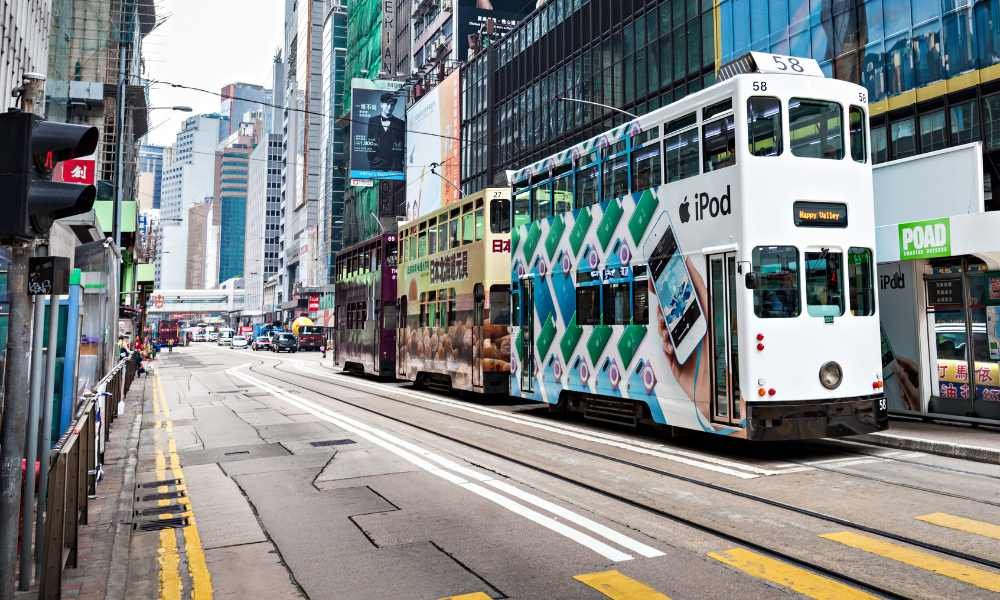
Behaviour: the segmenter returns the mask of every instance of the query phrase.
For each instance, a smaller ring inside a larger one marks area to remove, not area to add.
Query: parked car
[[[298,348],[298,342],[296,338],[293,334],[286,332],[278,333],[275,340],[272,344],[272,352],[279,352],[286,351],[292,353],[297,352]]]
[[[266,336],[257,336],[253,341],[251,345],[251,349],[256,351],[264,349],[270,350],[272,343],[270,337]]]
[[[247,348],[249,343],[245,335],[237,335],[232,338],[231,345],[233,349],[243,349]]]

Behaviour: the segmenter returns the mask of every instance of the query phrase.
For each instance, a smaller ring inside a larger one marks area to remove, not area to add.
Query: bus
[[[334,364],[348,371],[390,378],[395,373],[397,313],[396,309],[397,269],[397,235],[393,232],[380,235],[338,252],[335,261],[335,319],[336,339],[334,349]]]
[[[172,342],[175,345],[181,345],[183,342],[179,335],[180,331],[179,322],[176,320],[162,320],[158,322],[157,331],[157,338],[162,345],[167,345]]]
[[[753,52],[721,69],[718,83],[507,175],[513,188],[512,276],[516,351],[511,370],[511,394],[599,420],[631,425],[652,423],[754,440],[789,440],[868,433],[888,427],[882,375],[879,319],[874,285],[875,235],[871,165],[868,147],[867,91],[859,85],[825,77],[815,60]]]
[[[400,280],[397,295],[400,314],[397,357],[397,377],[425,386],[507,396],[509,390],[510,354],[510,188],[489,188],[400,226],[399,236]]]

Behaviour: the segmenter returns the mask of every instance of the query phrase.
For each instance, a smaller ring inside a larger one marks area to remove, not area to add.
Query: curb
[[[931,454],[993,464],[1000,464],[1000,448],[994,448],[962,445],[919,438],[905,437],[889,434],[865,434],[867,435],[852,436],[850,440],[886,447],[923,452]]]
[[[111,558],[105,590],[105,600],[124,600],[126,596],[126,587],[128,579],[130,548],[135,492],[135,481],[138,464],[138,449],[143,415],[145,407],[147,380],[144,376],[142,395],[133,418],[125,444],[128,451],[127,460],[123,470],[123,478],[116,511],[114,537]]]

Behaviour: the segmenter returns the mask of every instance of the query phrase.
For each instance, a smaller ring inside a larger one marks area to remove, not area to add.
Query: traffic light
[[[52,181],[52,173],[59,162],[92,154],[96,149],[99,135],[96,127],[50,122],[29,113],[9,112],[0,115],[0,209],[6,216],[0,220],[0,238],[16,238],[29,239],[45,235],[51,227],[54,220],[86,212],[92,208],[96,195],[96,186]]]

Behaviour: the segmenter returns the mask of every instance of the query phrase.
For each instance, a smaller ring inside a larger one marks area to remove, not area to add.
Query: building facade
[[[221,93],[222,98],[220,113],[228,117],[229,123],[227,136],[237,132],[240,124],[248,113],[261,112],[265,115],[266,127],[268,131],[272,126],[270,106],[273,99],[272,90],[267,89],[260,85],[237,82],[223,86]]]
[[[169,289],[207,289],[214,269],[210,268],[208,257],[213,223],[213,197],[207,197],[201,202],[195,204],[188,208],[184,226],[187,230],[186,243],[185,278],[183,286]]]
[[[246,213],[246,235],[244,265],[243,269],[247,295],[247,304],[243,315],[251,318],[251,322],[263,322],[265,308],[264,295],[264,285],[266,281],[277,277],[280,266],[280,247],[279,242],[281,199],[281,173],[282,137],[277,134],[268,134],[256,145],[250,157]]]
[[[319,218],[321,229],[322,258],[319,285],[332,283],[334,254],[342,248],[344,223],[344,194],[346,187],[346,147],[345,130],[337,125],[333,118],[324,119],[321,143],[321,192]],[[327,15],[323,31],[323,55],[322,70],[323,74],[322,103],[324,114],[333,115],[344,100],[347,33],[347,10],[340,2],[335,2]]]
[[[218,280],[207,283],[212,286],[226,280],[243,275],[246,232],[246,222],[250,155],[261,136],[263,129],[263,112],[258,111],[247,115],[258,120],[241,122],[237,130],[220,143],[216,156],[216,165],[214,199],[218,209],[219,231],[218,266]]]
[[[40,2],[36,0],[0,0],[0,22],[4,27],[4,34],[0,43],[0,93],[6,108],[18,106],[13,95],[14,90],[21,86],[23,74],[33,72],[44,74],[48,72],[50,19],[52,15],[50,2]]]
[[[147,206],[152,209],[159,209],[161,201],[164,147],[145,144],[139,146],[137,161],[138,175],[141,187],[144,180],[146,186],[151,188],[147,190],[148,197],[141,192],[137,199],[142,207]]]
[[[184,289],[187,284],[188,247],[187,238],[189,229],[187,223],[188,209],[214,194],[215,168],[215,156],[221,130],[228,127],[228,119],[217,113],[194,116],[185,120],[181,130],[177,135],[170,160],[165,161],[162,186],[160,224],[162,232],[162,242],[157,260],[160,277],[159,287],[166,289]]]

